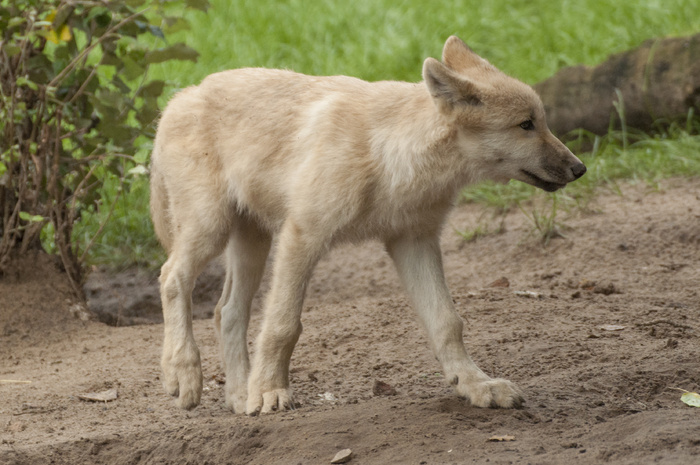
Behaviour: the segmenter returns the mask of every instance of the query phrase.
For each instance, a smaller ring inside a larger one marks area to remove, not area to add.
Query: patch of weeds
[[[476,240],[481,237],[485,236],[489,234],[488,227],[483,224],[478,224],[475,228],[463,230],[455,229],[456,232],[467,242],[471,242]]]
[[[462,237],[467,242],[471,242],[483,237],[496,234],[500,234],[505,231],[504,214],[497,215],[498,219],[494,218],[494,221],[490,222],[486,220],[480,219],[475,227],[462,230],[454,227],[456,233]],[[497,221],[497,224],[493,224]]]
[[[528,211],[521,204],[517,204],[519,208],[532,224],[534,233],[540,238],[544,246],[547,246],[553,238],[561,237],[565,237],[562,231],[566,228],[565,224],[558,218],[559,206],[559,194],[553,194],[548,196],[544,206],[540,208],[534,207]]]
[[[533,187],[521,182],[512,182],[508,184],[500,184],[488,181],[467,187],[461,193],[460,200],[466,203],[476,203],[485,205],[492,208],[500,213],[506,213],[523,201],[530,199],[537,190]]]

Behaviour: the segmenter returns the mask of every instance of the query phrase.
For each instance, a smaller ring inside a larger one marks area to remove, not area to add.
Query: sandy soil
[[[700,180],[672,180],[653,190],[643,186],[622,186],[622,195],[602,192],[585,211],[561,216],[566,234],[543,247],[522,213],[516,210],[504,217],[504,231],[466,243],[453,229],[469,229],[484,221],[497,225],[479,205],[460,206],[451,217],[443,239],[446,272],[456,305],[466,322],[464,339],[472,356],[487,373],[517,382],[526,391],[527,403],[522,410],[476,409],[457,398],[446,384],[405,299],[388,256],[377,243],[335,249],[318,267],[310,285],[303,318],[304,330],[292,360],[292,383],[300,409],[253,418],[232,414],[224,408],[221,371],[211,315],[222,282],[216,265],[206,272],[196,294],[195,334],[202,352],[205,388],[201,405],[190,412],[178,410],[159,384],[159,356],[162,334],[155,276],[137,270],[116,275],[94,272],[86,289],[98,319],[114,324],[151,323],[116,327],[97,321],[83,321],[53,260],[37,254],[0,280],[0,379],[28,382],[0,384],[0,463],[201,464],[328,464],[337,451],[350,447],[354,455],[351,464],[571,463],[680,464],[700,463],[700,409],[684,405],[676,388],[700,391],[700,295]],[[107,403],[83,402],[78,395],[116,389],[119,398]],[[373,391],[378,380],[394,388],[393,395]],[[256,310],[251,330],[251,340],[257,332],[260,316]],[[513,436],[513,441],[491,442],[492,436]],[[489,286],[504,276],[510,287]]]

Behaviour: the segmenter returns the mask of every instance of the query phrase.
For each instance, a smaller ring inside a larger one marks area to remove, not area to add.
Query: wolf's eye
[[[534,122],[533,124],[532,120],[526,120],[519,125],[522,129],[527,131],[534,130]]]

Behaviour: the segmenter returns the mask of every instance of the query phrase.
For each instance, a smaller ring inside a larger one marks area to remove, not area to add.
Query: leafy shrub
[[[195,61],[198,53],[182,43],[166,45],[165,33],[183,28],[182,11],[188,7],[207,9],[207,0],[164,1],[126,0],[100,1],[0,0],[0,218],[0,272],[7,266],[11,255],[39,247],[43,236],[45,246],[58,253],[76,292],[82,296],[82,268],[87,252],[96,241],[118,200],[135,183],[142,186],[149,146],[158,112],[157,100],[167,86],[163,80],[148,80],[148,65],[174,59]],[[103,224],[92,234],[74,234],[74,225],[84,216],[93,218],[98,210]],[[112,185],[112,198],[103,197],[102,185]]]

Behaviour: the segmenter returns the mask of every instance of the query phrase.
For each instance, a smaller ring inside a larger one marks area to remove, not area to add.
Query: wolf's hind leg
[[[250,309],[253,298],[260,285],[271,243],[271,236],[247,217],[235,218],[230,237],[224,255],[226,266],[226,274],[224,290],[215,312],[216,332],[219,337],[222,360],[226,377],[225,396],[226,405],[237,413],[245,413],[247,393],[247,384],[250,365],[247,344],[247,332],[250,315]]]
[[[476,407],[497,407],[512,408],[521,406],[523,399],[521,391],[515,384],[503,379],[491,379],[476,366],[465,350],[462,338],[463,322],[454,309],[452,300],[445,282],[438,236],[428,237],[403,237],[387,243],[387,249],[395,263],[401,280],[428,335],[433,352],[442,365],[446,379],[454,386],[459,395],[466,398]]]
[[[179,231],[175,238],[168,259],[161,269],[160,288],[164,319],[164,338],[161,364],[163,375],[163,385],[168,393],[178,397],[176,404],[179,408],[190,409],[199,404],[202,391],[202,376],[200,354],[193,335],[192,320],[191,297],[196,278],[208,262],[220,253],[225,243],[224,229],[221,222],[211,221],[217,228],[207,228],[203,222],[190,221],[184,224],[180,223]]]

